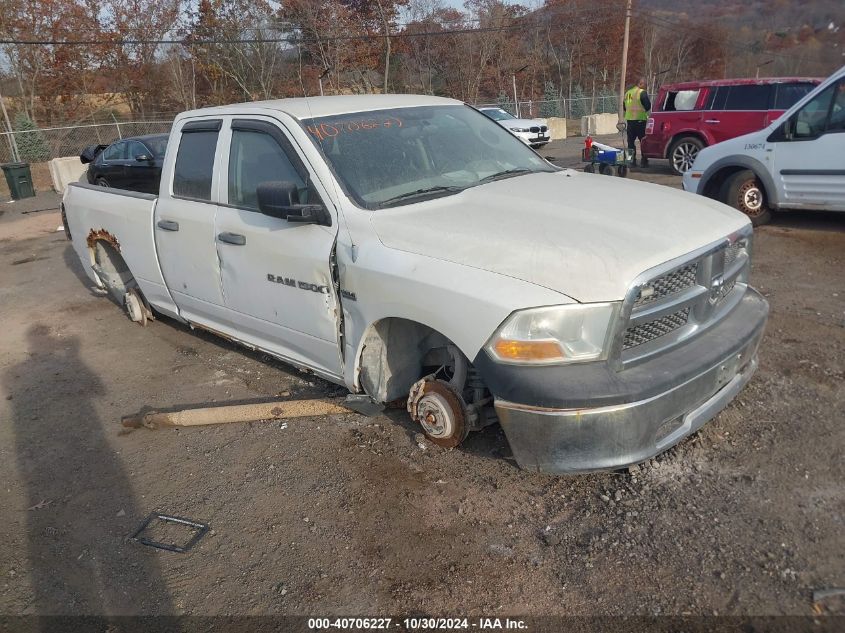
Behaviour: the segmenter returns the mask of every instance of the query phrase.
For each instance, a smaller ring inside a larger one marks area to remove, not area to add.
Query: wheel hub
[[[742,188],[740,192],[742,206],[750,213],[759,212],[762,206],[762,193],[755,183],[747,183]]]
[[[468,427],[466,419],[466,406],[462,399],[450,385],[443,381],[434,379],[430,376],[422,379],[413,385],[410,391],[407,408],[413,420],[419,423],[428,439],[441,447],[452,448],[461,443],[468,433]]]
[[[448,437],[454,432],[455,424],[455,417],[449,405],[443,397],[438,393],[431,393],[423,396],[417,405],[420,422],[425,432],[430,436],[434,438]]]
[[[683,143],[675,149],[673,156],[673,163],[677,170],[683,172],[688,171],[692,166],[698,153],[698,148],[694,145],[690,143]]]

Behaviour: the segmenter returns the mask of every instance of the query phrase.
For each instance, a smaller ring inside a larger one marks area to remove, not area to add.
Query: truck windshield
[[[465,189],[501,178],[514,177],[533,172],[548,172],[557,170],[507,131],[470,107],[456,106],[426,106],[370,111],[303,120],[303,125],[358,205],[368,209],[382,209],[455,194]]]

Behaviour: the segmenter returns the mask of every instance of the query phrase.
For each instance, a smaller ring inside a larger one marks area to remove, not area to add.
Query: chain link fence
[[[42,128],[0,133],[0,162],[13,162],[13,146],[17,146],[18,155],[21,161],[32,163],[41,162],[60,157],[78,156],[84,147],[94,144],[108,144],[123,138],[162,133],[168,133],[172,125],[172,119],[165,120],[131,121],[116,121],[109,123]]]
[[[135,121],[114,121],[107,123],[84,124],[58,127],[51,127],[0,133],[0,162],[10,162],[14,161],[13,146],[17,147],[19,159],[25,162],[36,163],[60,157],[76,156],[87,146],[94,144],[108,144],[123,138],[169,132],[172,125],[172,116],[155,120]],[[523,118],[534,118],[559,117],[578,120],[581,116],[599,113],[616,113],[618,99],[614,96],[597,96],[570,99],[518,101],[481,103],[477,106],[497,106]]]
[[[569,119],[579,119],[583,116],[604,113],[617,113],[618,101],[617,96],[596,96],[567,99],[563,98],[554,100],[533,100],[519,101],[516,107],[514,101],[502,101],[476,104],[477,107],[499,107],[520,118],[536,118],[559,117]]]

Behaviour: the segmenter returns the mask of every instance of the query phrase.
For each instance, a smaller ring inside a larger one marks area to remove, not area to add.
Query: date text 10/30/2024
[[[394,618],[365,617],[361,618],[308,618],[308,628],[312,630],[385,630],[395,629],[406,630],[516,630],[525,631],[529,628],[523,620],[507,618],[428,618],[424,617],[402,618]]]

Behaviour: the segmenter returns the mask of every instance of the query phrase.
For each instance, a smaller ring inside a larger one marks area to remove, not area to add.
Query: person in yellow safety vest
[[[628,147],[631,151],[633,159],[632,165],[637,166],[636,153],[636,140],[640,139],[640,150],[643,168],[648,166],[648,160],[642,153],[642,140],[645,136],[646,124],[651,107],[651,103],[646,88],[646,81],[642,77],[638,79],[637,84],[626,92],[623,102],[624,116],[626,122],[627,138]]]

